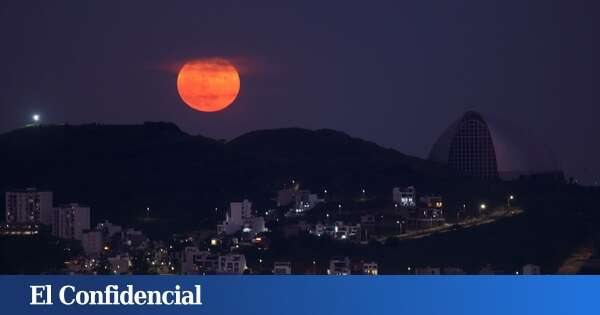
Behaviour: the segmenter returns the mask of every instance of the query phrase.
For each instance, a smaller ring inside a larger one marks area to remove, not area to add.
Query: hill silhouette
[[[391,187],[399,185],[415,185],[428,189],[440,190],[442,185],[453,181],[453,176],[439,165],[364,141],[337,131],[324,129],[315,131],[297,128],[254,131],[227,142],[184,133],[175,124],[159,122],[140,125],[59,125],[26,127],[0,135],[0,189],[35,187],[49,189],[55,192],[55,203],[74,202],[89,204],[92,208],[93,221],[107,219],[124,224],[131,224],[146,215],[145,210],[150,207],[152,217],[171,220],[169,224],[190,225],[216,221],[215,208],[224,209],[230,201],[250,198],[260,207],[272,207],[275,192],[293,179],[301,183],[303,187],[318,192],[326,188],[331,195],[337,198],[351,197],[363,188],[369,189],[369,194],[391,198]]]

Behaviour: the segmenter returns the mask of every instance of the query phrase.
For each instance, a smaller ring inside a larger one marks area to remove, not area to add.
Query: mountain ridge
[[[77,125],[31,126],[0,134],[0,175],[0,190],[38,186],[55,191],[55,203],[76,201],[92,205],[93,221],[108,219],[127,225],[143,216],[147,207],[154,209],[153,214],[161,218],[171,218],[177,223],[186,223],[217,220],[213,208],[225,209],[230,201],[248,198],[254,201],[258,207],[270,207],[276,191],[295,178],[305,188],[318,192],[326,188],[333,197],[344,198],[351,197],[364,186],[370,193],[390,198],[391,187],[411,184],[433,189],[453,179],[453,175],[441,166],[331,129],[310,130],[299,128],[272,129],[252,131],[226,142],[183,132],[174,123],[148,122],[141,125],[107,125],[95,124]]]

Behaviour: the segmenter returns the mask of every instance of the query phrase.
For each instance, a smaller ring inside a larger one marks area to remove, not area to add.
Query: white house
[[[240,231],[253,234],[257,234],[266,231],[264,217],[255,217],[252,212],[252,203],[246,199],[241,202],[231,202],[228,212],[226,214],[226,218],[221,225],[217,227],[218,232],[227,234],[228,235],[234,234]]]
[[[287,261],[285,262],[276,262],[274,263],[273,274],[278,275],[288,275],[292,274],[292,266],[291,262]]]
[[[403,189],[399,187],[394,187],[392,193],[393,197],[393,201],[400,206],[405,207],[414,207],[416,204],[416,190],[414,186],[409,186]]]
[[[378,264],[375,262],[364,262],[362,268],[362,273],[366,275],[378,275]]]
[[[326,272],[330,275],[350,275],[351,273],[350,259],[347,257],[335,257],[330,260],[329,267]]]
[[[245,256],[242,254],[234,254],[230,253],[225,255],[219,256],[218,263],[218,272],[222,274],[243,274],[246,269],[247,269],[246,264]]]

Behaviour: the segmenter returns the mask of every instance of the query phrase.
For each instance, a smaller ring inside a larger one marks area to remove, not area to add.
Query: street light
[[[38,114],[34,114],[32,117],[32,118],[35,124],[36,123],[40,121],[40,115]]]
[[[510,208],[510,202],[515,199],[515,196],[511,194],[511,195],[508,196],[507,201],[507,208]]]
[[[483,204],[480,204],[479,209],[480,209],[479,214],[479,215],[483,214],[481,213],[486,210],[487,206],[485,203],[481,203]]]

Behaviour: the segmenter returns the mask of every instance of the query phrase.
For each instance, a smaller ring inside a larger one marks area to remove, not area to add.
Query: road
[[[559,268],[556,274],[565,275],[574,275],[579,274],[581,269],[592,255],[592,249],[590,245],[586,245],[579,248],[568,258],[567,258]]]
[[[396,238],[402,240],[417,239],[430,236],[434,234],[445,233],[459,229],[469,228],[481,225],[495,222],[501,219],[511,217],[522,214],[524,211],[518,208],[513,208],[509,213],[505,209],[497,210],[485,216],[469,219],[456,223],[446,223],[436,227],[408,232],[400,235],[382,237],[377,239],[378,241],[383,242],[390,238]]]

